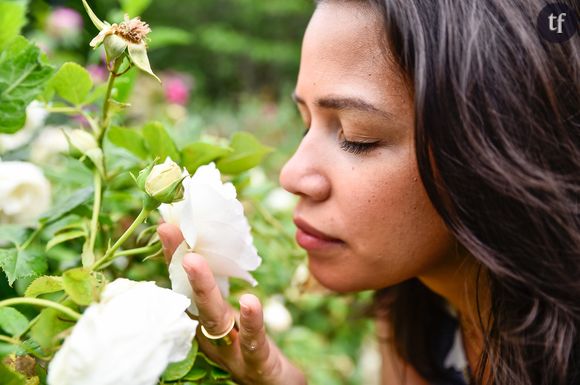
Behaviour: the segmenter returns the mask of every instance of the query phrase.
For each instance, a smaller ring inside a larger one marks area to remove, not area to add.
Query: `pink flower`
[[[62,7],[58,7],[47,17],[47,32],[51,35],[57,38],[67,38],[81,33],[83,26],[83,20],[80,14],[76,11],[74,9]]]
[[[89,73],[90,73],[92,80],[96,83],[101,83],[107,80],[108,76],[108,72],[104,66],[93,64],[89,64],[86,68]]]
[[[166,99],[168,103],[173,104],[183,105],[187,105],[189,99],[191,87],[191,79],[190,79],[184,75],[176,74],[164,76],[164,90]]]

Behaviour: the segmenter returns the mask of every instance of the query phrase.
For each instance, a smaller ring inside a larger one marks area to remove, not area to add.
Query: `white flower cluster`
[[[196,321],[190,319],[185,312],[191,300],[168,289],[160,288],[152,282],[137,282],[124,279],[117,279],[105,287],[100,302],[89,306],[49,365],[48,378],[48,385],[151,385],[156,384],[160,376],[168,364],[185,359],[190,349],[197,325]]]

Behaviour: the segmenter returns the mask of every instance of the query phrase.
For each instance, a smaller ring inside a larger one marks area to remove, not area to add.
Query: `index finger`
[[[177,248],[184,240],[183,236],[180,230],[176,225],[168,223],[163,223],[158,226],[157,230],[160,240],[162,244],[163,252],[167,263],[171,262],[171,258]]]
[[[231,324],[234,315],[233,310],[224,300],[211,270],[202,256],[194,253],[187,253],[183,260],[183,266],[188,276],[192,288],[195,295],[195,302],[199,311],[199,319],[201,323],[208,332],[213,335],[219,335],[225,333]]]

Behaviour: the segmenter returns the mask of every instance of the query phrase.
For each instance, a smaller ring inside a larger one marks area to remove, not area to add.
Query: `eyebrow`
[[[335,110],[354,110],[379,114],[388,119],[394,120],[394,114],[380,109],[368,102],[357,97],[348,97],[328,96],[317,99],[315,103],[318,107]],[[299,104],[306,105],[306,102],[294,91],[292,94],[292,99]]]

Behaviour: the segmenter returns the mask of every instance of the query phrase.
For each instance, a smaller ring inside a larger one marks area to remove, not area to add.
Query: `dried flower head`
[[[133,64],[143,71],[149,74],[160,81],[158,77],[152,72],[147,54],[147,36],[151,31],[150,27],[138,17],[130,18],[125,14],[124,21],[118,24],[110,24],[97,18],[85,0],[83,0],[83,4],[93,23],[100,31],[98,35],[90,42],[90,46],[95,48],[103,44],[105,48],[108,66],[115,60],[126,53]]]
[[[151,32],[149,25],[141,20],[140,17],[130,18],[126,13],[123,19],[125,20],[118,25],[115,24],[111,27],[115,27],[114,33],[119,36],[135,44],[139,44],[145,41],[146,36]]]

